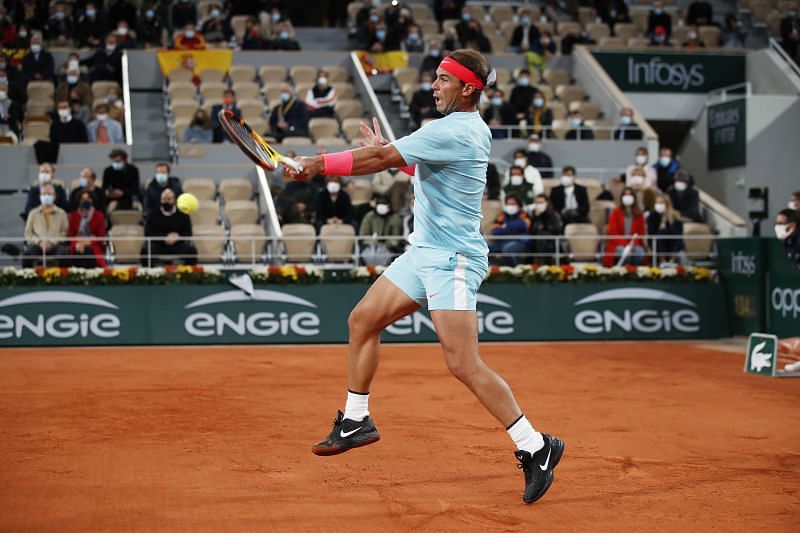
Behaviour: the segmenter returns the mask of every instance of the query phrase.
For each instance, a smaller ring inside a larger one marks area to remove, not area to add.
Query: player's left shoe
[[[361,421],[355,421],[344,417],[342,412],[338,411],[334,422],[332,431],[324,440],[319,442],[312,446],[312,452],[317,455],[322,456],[336,455],[357,447],[365,446],[378,441],[380,438],[372,418],[368,416]]]
[[[565,446],[564,442],[553,436],[542,433],[544,447],[533,454],[523,450],[516,451],[515,455],[519,462],[518,468],[522,468],[525,479],[525,490],[523,496],[523,503],[530,504],[541,498],[548,490],[554,479],[554,469],[558,464],[562,456]]]

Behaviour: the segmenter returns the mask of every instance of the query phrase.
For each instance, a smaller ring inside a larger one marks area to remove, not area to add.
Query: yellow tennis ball
[[[179,210],[186,214],[190,214],[196,211],[198,207],[198,200],[193,194],[189,193],[183,193],[178,197],[177,202],[177,206]]]

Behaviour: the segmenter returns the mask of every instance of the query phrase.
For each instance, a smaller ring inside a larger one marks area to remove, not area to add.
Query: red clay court
[[[540,528],[558,531],[672,531],[676,530],[795,531],[800,521],[800,388],[797,382],[742,374],[743,355],[698,344],[661,342],[627,343],[482,344],[483,358],[507,378],[535,427],[566,439],[567,447],[552,488],[540,502],[528,507],[520,502],[523,483],[508,436],[464,387],[447,373],[438,345],[386,345],[370,408],[383,438],[380,443],[333,458],[312,456],[309,446],[328,433],[336,410],[345,403],[345,346],[283,346],[116,348],[3,349],[0,365],[0,531],[320,531],[358,526],[358,531],[530,531]]]

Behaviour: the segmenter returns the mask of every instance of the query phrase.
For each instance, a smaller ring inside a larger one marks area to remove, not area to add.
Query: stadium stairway
[[[151,160],[169,160],[169,146],[166,127],[163,114],[163,97],[161,91],[133,90],[131,94],[131,108],[133,136],[134,141],[132,157],[134,161]]]

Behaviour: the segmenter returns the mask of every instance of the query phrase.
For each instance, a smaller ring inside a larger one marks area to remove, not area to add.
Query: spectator
[[[290,38],[293,39],[297,36],[292,22],[291,17],[289,17],[281,10],[279,6],[273,6],[272,10],[269,14],[269,23],[270,29],[275,29],[278,25],[282,25],[287,32]]]
[[[466,40],[462,40],[462,47],[478,51],[484,54],[492,54],[492,47],[491,43],[484,33],[481,25],[478,21],[473,19],[468,22],[469,30],[466,36]],[[505,51],[503,50],[497,50],[498,53]]]
[[[21,65],[22,80],[24,85],[31,81],[55,81],[54,77],[55,63],[52,54],[44,49],[42,45],[42,38],[41,34],[33,34],[30,43],[30,52],[24,58]]]
[[[672,203],[673,207],[680,213],[682,217],[690,221],[701,222],[700,209],[699,193],[693,186],[689,175],[682,171],[678,171],[675,176],[674,183],[667,191]]]
[[[192,236],[192,224],[189,216],[176,208],[176,196],[172,189],[165,187],[162,192],[160,198],[160,206],[152,211],[145,221],[145,236],[157,238],[150,242],[150,252],[153,263],[158,262],[170,264],[176,261],[182,264],[197,264],[197,250],[190,240]],[[148,246],[146,242],[142,248],[142,265],[148,265]]]
[[[171,16],[172,24],[174,28],[183,28],[188,24],[194,25],[198,22],[196,5],[188,0],[180,0],[172,5]]]
[[[348,224],[356,226],[354,215],[354,210],[348,193],[342,190],[341,183],[341,178],[337,176],[327,176],[325,179],[325,189],[320,191],[317,197],[315,212],[315,224],[318,232],[324,224]]]
[[[791,262],[795,267],[800,268],[800,237],[797,230],[798,226],[798,215],[797,211],[788,208],[780,211],[777,216],[774,228],[775,234],[778,239],[783,242],[784,248],[787,256]]]
[[[401,44],[401,49],[406,52],[421,53],[425,51],[425,45],[421,30],[416,24],[411,24],[406,35]]]
[[[523,174],[526,182],[532,185],[533,194],[536,195],[543,193],[544,189],[541,172],[528,161],[527,153],[521,149],[516,149],[513,154],[513,166],[517,166],[523,169]],[[533,201],[533,197],[527,198],[522,194],[521,197],[527,206]],[[510,176],[510,168],[505,177],[507,183]]]
[[[166,19],[158,14],[153,4],[143,9],[143,12],[139,18],[139,24],[137,30],[137,35],[139,40],[145,48],[158,48],[166,46]],[[159,1],[155,4],[161,4]]]
[[[29,48],[32,33],[28,24],[23,22],[18,25],[16,36],[9,42],[4,45],[5,48],[23,50]]]
[[[308,111],[306,107],[295,95],[292,86],[288,83],[282,83],[280,96],[281,102],[274,106],[271,112],[269,120],[270,131],[270,135],[280,143],[284,138],[294,136],[308,136]]]
[[[591,128],[584,125],[582,114],[578,111],[573,111],[570,115],[570,124],[572,128],[565,134],[565,140],[593,140],[594,138],[593,132]]]
[[[211,4],[210,9],[209,16],[202,22],[200,31],[207,41],[212,43],[227,42],[233,37],[233,29],[222,11],[222,6],[219,4]]]
[[[68,17],[66,13],[66,5],[59,3],[55,3],[52,8],[52,15],[47,21],[44,28],[44,38],[57,46],[68,46],[67,41],[75,34],[75,30],[72,17]]]
[[[108,106],[108,113],[111,118],[123,124],[124,124],[124,103],[120,93],[120,89],[115,86],[108,87],[108,92],[105,99]]]
[[[428,72],[423,72],[420,77],[419,89],[413,95],[409,104],[409,113],[414,124],[419,127],[424,119],[431,118],[440,118],[442,115],[435,109],[435,102],[431,88],[433,80],[432,74]]]
[[[573,50],[576,45],[591,44],[596,44],[596,42],[584,33],[582,33],[578,27],[570,27],[567,32],[567,35],[561,40],[561,54],[564,56],[570,56]]]
[[[306,223],[313,224],[314,218],[315,193],[309,181],[299,181],[295,180],[284,170],[284,178],[286,182],[283,189],[278,195],[275,202],[279,220],[282,225],[296,223]]]
[[[744,31],[744,23],[734,14],[728,14],[725,18],[725,23],[721,35],[721,42],[723,47],[730,48],[741,48],[745,46],[747,35]]]
[[[52,188],[54,196],[53,199],[56,206],[66,212],[68,208],[68,204],[66,192],[60,184],[54,183],[54,178],[55,168],[49,163],[42,163],[39,168],[37,184],[31,187],[28,192],[28,195],[22,218],[26,219],[31,211],[40,205],[40,201],[42,190],[46,187]]]
[[[104,250],[104,240],[106,236],[106,222],[104,214],[94,206],[92,196],[88,190],[79,190],[77,208],[68,214],[68,237],[79,239],[70,241],[70,252],[73,257],[73,266],[85,268],[105,267]]]
[[[99,8],[94,2],[87,2],[82,14],[78,16],[77,28],[78,48],[96,48],[101,46],[105,37],[108,33],[108,26],[106,18],[102,10],[102,2]]]
[[[542,142],[539,136],[534,133],[529,136],[527,151],[528,164],[538,170],[542,178],[552,178],[554,166],[551,157],[546,153],[542,151]]]
[[[652,185],[652,183],[648,183],[644,167],[636,166],[631,170],[631,174],[627,177],[626,185],[634,190],[639,208],[645,211],[651,211],[654,205],[657,191]]]
[[[525,113],[527,109],[531,104],[532,100],[537,89],[531,85],[530,74],[527,69],[522,69],[518,74],[515,85],[510,94],[509,101],[514,111],[517,120],[521,120],[525,118]]]
[[[502,189],[504,198],[510,196],[514,196],[520,201],[520,206],[524,208],[533,204],[535,197],[534,185],[525,179],[523,167],[515,164],[510,167],[508,178]]]
[[[796,6],[790,9],[785,17],[781,19],[780,24],[781,44],[790,58],[798,62],[798,50],[800,46],[800,17],[797,15],[800,9]]]
[[[118,26],[119,22],[124,21],[130,27],[136,27],[137,23],[137,16],[136,7],[130,2],[126,0],[117,0],[109,6],[109,20],[112,27]]]
[[[545,236],[556,236],[563,234],[563,229],[560,217],[553,209],[547,196],[543,193],[536,196],[531,219],[531,235],[540,237]],[[549,264],[553,261],[552,257],[556,251],[557,239],[544,239],[540,238],[531,240],[531,250],[535,255],[533,261],[538,264],[546,263]]]
[[[788,208],[796,211],[800,211],[800,191],[796,191],[791,194],[791,198],[787,205]]]
[[[21,81],[20,73],[16,66],[10,63],[10,61],[4,54],[0,54],[0,81],[9,84],[8,88],[12,99],[19,101],[21,101],[24,96],[20,87]],[[12,85],[16,89],[20,89],[17,91],[11,91]]]
[[[606,242],[604,262],[606,266],[611,266],[619,262],[627,246],[632,244],[622,264],[640,265],[643,261],[648,248],[642,238],[646,233],[645,221],[642,212],[636,204],[635,193],[629,186],[623,189],[618,206],[611,211],[606,234],[608,238]]]
[[[672,150],[667,147],[661,147],[659,154],[659,160],[652,166],[657,175],[657,185],[659,190],[666,191],[672,185],[676,172],[680,169],[680,165],[678,161],[674,159]]]
[[[516,254],[523,254],[528,247],[528,238],[531,228],[531,221],[524,211],[520,197],[512,193],[505,197],[503,212],[498,215],[492,225],[490,231],[493,236],[513,237],[518,235],[519,239],[492,239],[489,245],[490,253],[497,254],[503,254],[500,261],[508,266],[516,266],[520,260]]]
[[[50,142],[57,143],[85,143],[88,141],[87,136],[87,128],[85,124],[78,119],[73,117],[69,102],[66,100],[60,100],[57,105],[57,120],[53,120],[50,125]]]
[[[428,54],[424,57],[420,69],[420,73],[429,72],[435,72],[442,60],[441,53],[441,44],[437,41],[431,41],[429,44]]]
[[[509,103],[505,101],[503,91],[499,89],[494,89],[491,93],[490,104],[482,113],[482,118],[490,128],[493,139],[505,139],[510,137],[510,131],[501,126],[513,126],[517,124],[513,107]]]
[[[204,36],[196,31],[194,23],[188,23],[184,25],[182,30],[175,33],[173,44],[173,48],[177,50],[206,50],[206,44]]]
[[[510,50],[514,52],[526,52],[532,49],[539,40],[540,36],[538,29],[533,24],[530,15],[529,9],[521,9],[519,13],[519,24],[513,31],[510,42]]]
[[[125,142],[124,132],[121,124],[117,121],[109,117],[109,106],[105,103],[101,103],[95,107],[95,119],[87,125],[89,142],[99,144],[121,144]]]
[[[95,208],[100,211],[105,211],[106,204],[104,191],[96,185],[96,174],[89,168],[83,168],[79,175],[79,185],[70,193],[69,211],[75,211],[80,205],[82,194],[88,193]]]
[[[23,267],[31,268],[44,253],[48,256],[56,256],[55,263],[59,264],[58,256],[67,256],[69,248],[64,241],[68,232],[68,222],[66,212],[54,203],[56,192],[51,183],[42,185],[40,193],[39,204],[31,210],[27,218],[24,233],[26,245],[24,252]],[[46,259],[44,263],[52,264],[52,260]]]
[[[323,117],[335,117],[334,108],[337,101],[337,94],[336,90],[329,82],[329,73],[324,70],[320,70],[317,79],[316,84],[307,91],[305,99],[305,104],[308,109],[308,118]]]
[[[59,83],[56,89],[55,96],[56,101],[68,101],[72,95],[76,96],[81,105],[91,106],[93,98],[91,87],[88,83],[80,79],[79,69],[70,67],[67,71],[65,80]]]
[[[683,234],[683,224],[678,213],[674,210],[669,196],[660,192],[655,199],[654,208],[647,213],[647,234],[657,238],[651,240],[650,248],[656,251],[659,264],[663,262],[678,262],[680,252],[684,251]]]
[[[620,116],[619,127],[614,132],[614,140],[641,140],[643,137],[643,132],[638,127],[634,121],[634,114],[631,108],[626,107],[621,109]]]
[[[216,143],[230,142],[228,137],[223,130],[218,118],[218,115],[221,110],[229,110],[237,117],[241,117],[241,112],[236,105],[236,98],[234,90],[225,90],[223,94],[223,103],[212,106],[211,115],[211,123],[213,127],[213,142]]]
[[[501,182],[499,173],[495,164],[490,162],[487,164],[486,181],[486,186],[484,192],[484,197],[489,200],[499,200],[501,191]]]
[[[300,50],[301,48],[300,44],[296,39],[292,38],[289,25],[285,23],[279,23],[275,28],[267,45],[268,48],[274,50]]]
[[[630,185],[630,181],[633,170],[637,168],[644,168],[644,186],[647,188],[658,189],[657,180],[657,175],[654,167],[647,165],[649,158],[649,153],[646,146],[641,146],[636,149],[634,163],[628,166],[624,175],[624,180],[626,184]]]
[[[549,62],[553,60],[557,53],[557,48],[550,32],[546,30],[541,33],[540,38],[531,45],[531,49],[525,53],[525,57],[529,71],[537,71],[541,74],[548,68]]]
[[[687,26],[693,26],[708,25],[712,24],[713,18],[713,10],[711,5],[708,1],[702,0],[695,0],[689,5],[685,21]]]
[[[364,215],[359,230],[359,236],[364,237],[371,237],[376,238],[375,242],[367,244],[362,250],[362,258],[366,264],[388,264],[389,253],[397,253],[402,251],[403,247],[401,240],[403,233],[403,223],[399,215],[393,212],[389,201],[386,197],[378,196],[375,201],[375,208]],[[361,241],[363,246],[365,242]]]
[[[108,202],[107,210],[109,214],[116,209],[133,209],[142,210],[139,194],[140,181],[138,168],[132,164],[128,163],[128,154],[124,150],[115,149],[110,152],[111,166],[105,168],[103,176],[103,184],[105,188],[105,195]]]
[[[241,48],[244,50],[260,50],[269,48],[269,42],[262,38],[261,27],[257,25],[253,19],[248,18],[245,22],[245,28],[241,44]]]
[[[540,90],[535,90],[531,104],[527,109],[525,119],[529,131],[537,135],[541,138],[544,136],[551,138],[553,137],[553,133],[551,129],[553,118],[553,111],[547,106],[544,95]]]
[[[4,48],[15,39],[16,32],[14,24],[11,18],[7,16],[6,8],[2,5],[0,5],[0,47]]]
[[[64,62],[56,69],[55,75],[57,79],[62,81],[66,78],[68,70],[73,70],[77,72],[80,79],[80,56],[78,52],[70,52]]]
[[[20,105],[9,97],[8,84],[0,80],[0,135],[6,135],[11,131],[18,139],[21,131],[22,111]]]
[[[594,2],[597,14],[604,23],[608,24],[613,36],[616,23],[630,23],[631,21],[627,4],[624,0],[598,0]]]
[[[377,53],[401,49],[400,48],[400,42],[393,33],[389,33],[386,26],[380,21],[376,26],[369,45],[369,50]]]
[[[552,189],[550,199],[553,208],[559,215],[565,226],[571,223],[581,223],[588,222],[588,215],[590,207],[590,202],[586,187],[575,183],[576,175],[575,168],[571,166],[566,166],[562,169],[561,184]]]
[[[681,42],[682,47],[688,49],[705,48],[705,45],[702,40],[700,40],[698,33],[696,29],[691,29],[687,34],[686,39],[682,44]]]
[[[662,26],[657,26],[652,34],[650,39],[649,46],[658,47],[671,47],[672,44],[666,34],[666,29]]]
[[[117,38],[117,46],[119,50],[134,49],[138,48],[139,44],[135,33],[130,30],[129,23],[123,19],[117,22],[116,30],[114,34]]]
[[[122,81],[122,63],[121,54],[116,45],[117,42],[115,34],[109,34],[106,38],[104,47],[98,50],[91,56],[82,62],[89,68],[89,77],[92,82],[101,80],[114,81],[121,85]]]
[[[468,6],[462,8],[460,19],[461,19],[455,26],[455,30],[459,41],[462,47],[466,47],[466,44],[470,39],[473,28],[470,24],[473,20],[472,9]]]
[[[672,19],[670,15],[666,13],[663,7],[663,1],[657,0],[653,2],[653,7],[648,16],[648,22],[647,33],[652,39],[660,35],[664,39],[658,44],[668,45],[671,36],[672,24]],[[659,41],[655,39],[657,43]]]
[[[166,163],[157,163],[155,167],[155,172],[154,177],[149,183],[144,193],[143,201],[144,213],[145,217],[147,217],[160,206],[162,194],[165,189],[171,189],[177,199],[182,193],[182,186],[180,180],[176,177],[170,175],[170,166]]]
[[[69,98],[70,108],[74,117],[87,125],[92,119],[92,114],[89,107],[81,102],[76,92],[70,92]]]
[[[208,143],[212,143],[214,138],[214,132],[212,129],[211,122],[203,109],[198,109],[195,114],[191,122],[184,132],[182,142],[197,143],[203,144]]]
[[[433,5],[433,10],[437,21],[439,22],[440,26],[445,19],[457,19],[461,18],[462,10],[466,1],[467,0],[434,0]]]

